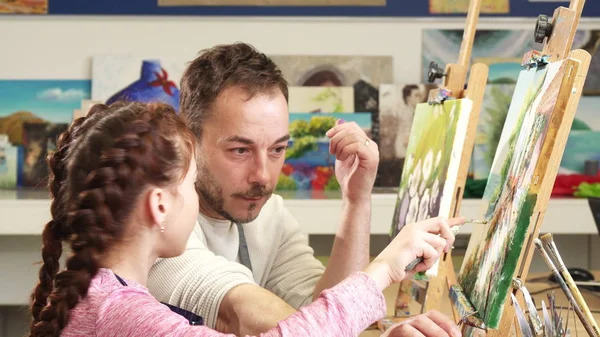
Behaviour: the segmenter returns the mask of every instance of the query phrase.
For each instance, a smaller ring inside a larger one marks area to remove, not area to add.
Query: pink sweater
[[[92,281],[87,297],[72,310],[69,323],[61,335],[62,337],[89,336],[105,337],[112,336],[126,337],[131,336],[174,336],[233,337],[202,326],[193,326],[183,317],[173,312],[166,306],[157,301],[144,286],[130,280],[125,280],[128,286],[120,284],[113,272],[102,268]],[[385,315],[386,311],[385,299],[373,280],[366,273],[358,272],[334,287],[323,291],[319,298],[311,304],[304,307],[269,331],[259,336],[266,337],[288,336],[303,337],[317,336],[330,337],[357,336],[371,324]]]

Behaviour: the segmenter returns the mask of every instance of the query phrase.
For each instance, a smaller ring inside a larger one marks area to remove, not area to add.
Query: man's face
[[[407,98],[408,105],[414,108],[416,108],[416,105],[422,102],[423,100],[423,96],[420,91],[421,90],[415,89],[414,88],[411,92],[411,93]]]
[[[261,93],[248,100],[248,95],[243,89],[232,87],[223,91],[217,98],[212,108],[211,114],[204,124],[202,136],[199,143],[197,192],[199,192],[201,212],[210,217],[227,219],[237,223],[246,223],[254,220],[275,189],[284,161],[289,138],[289,124],[288,105],[282,93],[278,90],[274,93]]]

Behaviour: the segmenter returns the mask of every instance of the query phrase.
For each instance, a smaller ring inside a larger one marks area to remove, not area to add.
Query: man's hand
[[[354,122],[345,123],[343,120],[338,120],[337,125],[327,131],[326,135],[331,139],[329,151],[336,157],[335,168],[336,177],[341,186],[342,196],[352,204],[358,204],[370,201],[372,189],[375,181],[379,159],[378,145],[372,140],[368,138],[366,134],[358,124]]]
[[[384,332],[380,337],[461,337],[462,335],[455,322],[449,318],[437,311],[429,311],[429,312],[410,318],[405,321],[394,325]]]

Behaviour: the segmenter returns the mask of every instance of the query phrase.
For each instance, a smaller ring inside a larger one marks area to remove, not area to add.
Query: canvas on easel
[[[395,236],[406,223],[406,217],[410,221],[440,216],[448,218],[455,217],[459,210],[471,160],[481,105],[488,74],[488,67],[484,64],[476,64],[471,67],[468,84],[465,90],[465,84],[481,4],[481,0],[471,0],[457,64],[449,64],[443,69],[431,62],[428,75],[429,82],[444,77],[443,85],[439,88],[429,91],[428,104],[443,106],[443,110],[457,105],[464,105],[465,110],[459,109],[462,116],[461,133],[454,134],[450,143],[445,137],[455,131],[452,124],[445,124],[446,130],[437,130],[444,140],[436,139],[436,135],[416,131],[418,124],[413,121],[410,137],[422,137],[423,149],[417,149],[416,153],[423,153],[425,163],[428,150],[442,148],[441,144],[452,144],[450,155],[446,160],[447,166],[441,166],[432,181],[412,181],[421,177],[412,173],[416,168],[412,165],[418,165],[418,161],[406,159],[402,175],[401,188],[392,221],[391,236]],[[455,274],[450,251],[443,254],[434,267],[430,269],[425,277],[418,274],[419,278],[427,279],[425,294],[421,299],[414,299],[422,304],[421,313],[434,309],[439,310],[448,303],[444,300],[448,292],[448,283],[455,282]],[[405,300],[405,289],[410,289],[407,284],[409,280],[402,283],[396,302],[396,317],[410,316],[415,314],[403,308],[409,307]],[[435,203],[426,205],[421,194],[416,200],[411,200],[415,192],[426,191],[429,182],[432,191],[440,177],[444,177],[443,185],[439,185]],[[408,189],[408,199],[402,187],[416,184],[416,189],[412,192]],[[437,159],[437,152],[434,158],[434,166]],[[407,170],[407,163],[413,168]],[[416,110],[415,119],[420,111]],[[426,103],[420,109],[425,110]],[[440,158],[439,165],[444,162]],[[421,159],[414,155],[415,160]]]
[[[395,236],[408,224],[439,216],[450,217],[454,191],[466,136],[466,132],[470,119],[473,103],[470,99],[447,100],[442,104],[421,103],[417,105],[410,134],[406,157],[402,171],[402,176],[394,215],[391,235]],[[428,271],[429,275],[437,275],[437,264]]]
[[[556,10],[551,31],[546,18],[540,17],[536,26],[536,40],[547,40],[542,51],[526,53],[523,59],[524,70],[520,73],[507,118],[491,170],[484,198],[486,204],[482,217],[489,221],[487,225],[475,228],[458,279],[458,283],[487,326],[486,336],[508,336],[514,323],[515,307],[510,299],[515,294],[519,302],[523,302],[523,294],[515,287],[515,283],[525,284],[533,252],[533,240],[539,233],[567,139],[575,114],[590,63],[590,54],[583,50],[570,51],[584,1],[573,0],[568,8],[560,7]],[[474,336],[482,332],[466,325],[462,336]]]
[[[485,190],[483,200],[487,207],[482,218],[490,221],[483,227],[476,228],[471,236],[471,243],[467,250],[458,280],[474,306],[479,309],[480,316],[489,327],[496,328],[512,284],[512,276],[516,269],[521,250],[524,246],[528,226],[537,197],[529,193],[529,188],[534,182],[533,172],[541,154],[541,149],[548,130],[550,119],[565,72],[565,65],[560,60],[542,68],[535,68],[522,71],[519,77]]]

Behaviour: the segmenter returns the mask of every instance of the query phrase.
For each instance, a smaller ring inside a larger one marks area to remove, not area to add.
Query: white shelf
[[[9,193],[0,193],[0,235],[40,235],[43,227],[50,217],[49,210],[50,201],[43,199],[16,199],[14,192],[12,199]],[[592,235],[598,233],[586,199],[551,199],[548,206],[541,231],[545,233],[549,232],[557,234],[585,234]],[[307,234],[335,234],[340,220],[341,199],[285,199],[285,204],[294,217],[300,222]],[[372,234],[388,234],[390,227],[396,200],[396,194],[373,194],[372,205]],[[470,218],[479,218],[483,212],[483,202],[478,199],[463,199],[460,215]],[[465,225],[461,230],[462,235],[471,233],[473,225]]]

